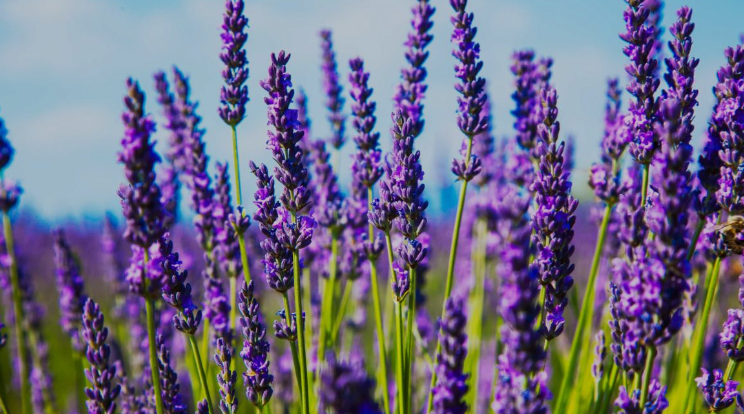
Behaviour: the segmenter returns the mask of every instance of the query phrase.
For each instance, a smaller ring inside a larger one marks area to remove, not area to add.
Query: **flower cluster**
[[[475,37],[477,30],[473,25],[474,14],[466,12],[467,0],[450,0],[451,5],[456,13],[451,19],[454,29],[451,40],[457,45],[452,54],[459,60],[454,70],[459,81],[455,86],[456,91],[461,95],[458,99],[458,126],[466,138],[462,150],[463,159],[453,161],[452,171],[460,180],[469,181],[479,174],[481,169],[481,161],[471,150],[473,137],[485,131],[488,126],[488,118],[483,116],[482,109],[487,100],[485,87],[486,81],[479,74],[484,64],[480,59],[480,44],[475,42]]]
[[[743,406],[742,398],[737,389],[740,382],[724,379],[724,373],[720,370],[715,370],[711,373],[702,368],[702,375],[695,380],[703,395],[704,400],[711,412],[717,412],[722,411],[731,406],[736,402],[739,407]]]
[[[540,113],[543,123],[538,126],[539,141],[535,150],[540,159],[536,178],[530,188],[535,194],[536,210],[531,221],[534,231],[533,242],[537,250],[533,264],[536,268],[540,282],[545,290],[545,307],[544,334],[547,340],[551,340],[562,333],[564,322],[563,311],[567,303],[566,296],[573,284],[572,274],[574,267],[570,260],[574,250],[572,242],[574,233],[573,229],[576,219],[575,213],[579,202],[571,196],[570,172],[564,171],[564,159],[565,143],[559,140],[560,124],[557,120],[557,92],[549,86],[541,91],[540,97],[542,104]]]
[[[464,399],[469,387],[467,383],[468,375],[464,373],[464,364],[467,351],[467,337],[465,330],[467,320],[464,311],[464,302],[458,298],[451,297],[445,304],[444,318],[440,322],[440,342],[442,346],[441,352],[437,356],[437,365],[438,383],[432,391],[434,412],[438,414],[463,414],[467,412],[468,406]]]
[[[377,121],[375,115],[376,103],[370,100],[373,90],[368,86],[369,72],[364,71],[364,61],[358,57],[349,61],[351,72],[349,76],[351,87],[350,94],[354,102],[351,109],[354,116],[352,124],[358,134],[353,138],[358,150],[353,156],[352,174],[354,183],[351,185],[355,192],[361,190],[362,196],[366,202],[366,190],[372,188],[382,175],[383,171],[381,164],[381,152],[379,148],[380,132],[373,132]]]
[[[242,218],[242,214],[235,215],[232,206],[232,202],[228,164],[224,163],[216,163],[215,167],[217,171],[215,182],[215,187],[217,191],[213,212],[214,224],[216,228],[216,233],[215,238],[220,267],[223,273],[232,278],[238,277],[243,270],[241,259],[241,253],[236,227],[240,233],[244,233],[250,224],[249,217]],[[235,227],[229,220],[231,213],[236,219],[239,215],[241,224]]]
[[[254,285],[251,281],[249,284],[243,284],[239,294],[239,309],[241,313],[240,324],[243,337],[243,343],[240,355],[246,367],[246,372],[243,376],[246,387],[246,396],[253,405],[260,408],[269,402],[273,394],[272,385],[274,378],[269,372],[269,366],[268,355],[270,351],[270,345],[266,338],[266,330],[261,320],[259,304],[254,295]]]
[[[222,76],[225,83],[221,88],[220,101],[222,105],[219,109],[219,115],[225,123],[233,127],[237,126],[245,116],[245,107],[248,100],[248,90],[245,84],[249,74],[247,57],[244,47],[248,37],[246,31],[248,20],[244,15],[244,0],[226,0],[226,8],[223,19],[221,39],[223,44],[223,51],[219,56],[225,66],[222,72]]]
[[[232,353],[230,344],[225,342],[224,338],[218,338],[216,344],[216,352],[214,360],[219,369],[217,376],[219,391],[221,398],[219,405],[221,410],[224,414],[232,414],[237,412],[238,406],[238,400],[236,394],[237,372],[231,369],[232,359]]]
[[[650,383],[647,402],[641,408],[641,390],[634,390],[630,395],[624,386],[620,386],[619,394],[614,404],[620,409],[619,414],[662,414],[669,404],[666,398],[666,387],[662,387],[658,381],[654,380]]]
[[[329,112],[328,119],[331,124],[332,130],[332,134],[329,141],[334,148],[339,149],[345,144],[345,116],[343,112],[344,99],[342,96],[343,90],[339,82],[339,77],[335,54],[333,47],[332,34],[330,30],[323,30],[320,34],[321,38],[322,56],[323,86],[326,96],[326,101],[325,105]]]
[[[161,295],[164,302],[172,307],[178,312],[173,318],[173,322],[176,329],[182,332],[193,335],[199,327],[202,317],[202,312],[194,303],[192,296],[192,287],[186,280],[188,275],[186,271],[179,268],[181,264],[178,253],[173,250],[173,243],[164,236],[158,244],[158,253],[151,262],[154,265],[159,266],[163,276],[163,283]]]
[[[321,412],[332,412],[338,414],[354,414],[358,413],[373,414],[382,414],[381,410],[374,398],[375,381],[367,376],[366,370],[362,364],[338,360],[335,355],[331,354],[327,357],[327,368],[320,374],[320,380],[323,385],[320,389],[319,397]]]
[[[424,82],[427,76],[427,71],[424,65],[430,54],[426,49],[433,37],[430,31],[433,26],[432,18],[435,11],[428,0],[421,0],[412,8],[413,18],[411,22],[412,31],[408,35],[405,45],[407,47],[405,58],[409,65],[401,70],[401,82],[396,85],[394,100],[396,109],[400,109],[406,119],[411,119],[412,123],[411,132],[414,139],[420,135],[424,128],[423,109],[423,101],[428,87]]]
[[[611,206],[619,202],[620,180],[620,160],[629,143],[629,136],[626,128],[623,124],[620,112],[621,102],[621,92],[618,79],[612,79],[608,82],[607,103],[605,113],[605,120],[604,133],[601,144],[601,162],[592,165],[589,184],[598,199]]]
[[[116,365],[109,363],[111,351],[107,342],[109,330],[104,324],[104,316],[100,309],[99,305],[89,298],[85,304],[82,320],[82,335],[87,345],[85,354],[91,366],[85,371],[92,388],[86,388],[85,393],[88,399],[87,406],[89,413],[116,413],[116,400],[120,393],[121,389],[120,385],[114,383],[116,376]]]
[[[156,345],[158,361],[158,369],[160,374],[161,390],[163,396],[164,412],[171,414],[185,414],[188,407],[184,402],[180,393],[180,386],[178,382],[178,375],[171,364],[171,357],[170,352],[165,342],[163,335],[156,336]]]
[[[84,281],[79,271],[78,258],[70,247],[62,230],[56,230],[54,234],[55,270],[59,295],[59,304],[61,316],[61,323],[64,330],[71,338],[73,345],[76,349],[81,350],[82,346],[80,342],[80,327],[83,310],[87,298],[84,292]]]

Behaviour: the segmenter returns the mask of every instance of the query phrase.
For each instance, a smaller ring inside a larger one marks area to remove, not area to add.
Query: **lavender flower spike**
[[[235,127],[245,118],[245,106],[248,101],[248,90],[245,84],[248,77],[248,63],[244,47],[248,37],[245,31],[248,25],[248,19],[243,15],[244,9],[244,0],[226,0],[226,8],[223,20],[221,37],[223,45],[220,57],[225,66],[222,72],[222,76],[225,83],[222,87],[220,95],[220,101],[222,105],[219,109],[219,115],[226,124]]]
[[[636,390],[629,394],[624,386],[620,386],[619,394],[614,404],[620,409],[619,414],[662,414],[669,404],[665,396],[666,392],[666,387],[662,387],[658,381],[652,380],[649,389],[648,401],[641,408],[640,399],[641,390]]]
[[[165,218],[165,214],[161,201],[161,194],[155,180],[154,165],[160,161],[160,157],[154,150],[154,143],[150,143],[150,135],[155,131],[155,124],[144,112],[145,97],[138,84],[131,78],[127,80],[128,95],[124,100],[126,110],[122,116],[125,127],[125,135],[121,142],[123,149],[118,153],[119,161],[124,164],[125,174],[129,185],[120,187],[118,192],[127,226],[123,236],[131,243],[144,248],[148,247],[157,241],[163,234],[165,230],[163,222]]]
[[[222,338],[218,338],[216,346],[216,352],[214,359],[219,369],[217,377],[221,399],[219,406],[223,414],[236,414],[238,406],[238,401],[236,394],[237,371],[231,370],[232,352],[229,344]]]
[[[14,150],[7,138],[8,131],[2,118],[0,118],[0,171],[3,171],[9,165],[13,158]]]
[[[242,317],[239,322],[242,328],[243,344],[240,355],[246,367],[246,371],[243,375],[247,398],[254,406],[261,408],[269,402],[273,394],[272,386],[274,378],[269,372],[269,366],[268,355],[270,351],[270,345],[266,338],[266,330],[261,320],[259,304],[254,295],[254,286],[252,281],[247,286],[244,282],[239,293],[239,307]]]
[[[329,367],[322,371],[321,376],[320,400],[321,412],[332,412],[336,414],[381,414],[382,411],[374,399],[374,392],[375,384],[374,380],[368,377],[362,364],[357,364],[338,360],[335,355],[330,354],[326,358]]]
[[[659,86],[660,81],[655,75],[658,63],[654,56],[656,37],[656,33],[659,29],[649,22],[650,11],[646,4],[649,0],[626,0],[628,7],[624,13],[624,19],[626,23],[626,32],[620,34],[620,38],[628,44],[624,47],[623,52],[632,60],[626,67],[626,72],[631,75],[631,81],[627,88],[628,92],[636,98],[631,103],[629,109],[630,114],[627,122],[633,137],[630,146],[630,154],[641,164],[647,165],[652,161],[654,153],[660,146],[658,139],[653,129],[658,102],[654,95]]]
[[[574,267],[570,260],[574,250],[572,242],[574,233],[573,229],[576,219],[575,213],[579,202],[571,196],[570,173],[563,171],[565,143],[559,141],[560,125],[558,121],[557,94],[554,88],[547,86],[540,94],[542,105],[539,113],[544,122],[537,128],[541,140],[535,150],[541,159],[535,180],[530,188],[535,194],[536,210],[533,217],[532,225],[534,230],[533,243],[536,247],[537,251],[533,265],[537,270],[540,282],[545,290],[545,301],[544,306],[545,318],[543,322],[545,338],[550,341],[562,333],[564,324],[563,311],[567,303],[566,296],[573,284],[572,274]]]
[[[116,412],[117,405],[116,400],[121,390],[120,384],[113,384],[116,377],[116,366],[109,363],[110,351],[109,345],[105,343],[108,337],[108,329],[104,324],[104,317],[98,304],[89,298],[85,304],[82,320],[82,335],[87,344],[86,353],[90,366],[85,372],[92,388],[86,388],[85,392],[88,399],[87,404],[88,412],[98,414],[112,414]]]
[[[705,369],[701,369],[703,374],[695,379],[697,386],[701,389],[706,405],[708,405],[710,412],[720,412],[731,406],[736,401],[742,399],[737,389],[740,382],[730,380],[726,380],[722,371],[717,369],[711,373]]]
[[[368,85],[369,73],[364,71],[364,61],[358,57],[349,62],[351,70],[349,80],[352,86],[350,93],[354,101],[352,105],[352,111],[354,118],[352,123],[357,134],[354,138],[358,150],[353,156],[352,174],[354,183],[353,188],[371,189],[384,173],[381,164],[381,152],[379,148],[380,132],[373,132],[377,121],[375,115],[376,103],[370,100],[373,90]],[[362,196],[366,202],[366,191]]]
[[[187,406],[183,401],[180,392],[180,386],[178,382],[178,375],[171,364],[170,352],[164,341],[163,335],[158,335],[156,339],[158,359],[158,368],[160,372],[161,388],[163,394],[164,412],[168,414],[185,414],[187,411]]]
[[[54,246],[57,283],[59,291],[59,302],[61,317],[61,323],[64,330],[71,338],[73,346],[77,351],[82,351],[83,345],[80,341],[80,330],[84,304],[87,300],[84,290],[84,281],[79,271],[78,260],[68,244],[62,229],[54,231]]]
[[[458,93],[463,96],[458,97],[458,126],[467,139],[463,144],[462,151],[463,159],[453,161],[452,172],[461,180],[468,182],[480,173],[481,165],[479,158],[472,153],[472,138],[488,129],[488,117],[483,115],[482,110],[487,101],[484,78],[479,76],[483,63],[480,59],[480,45],[474,41],[477,30],[472,24],[474,17],[473,13],[466,13],[467,0],[449,0],[456,13],[451,19],[454,29],[452,41],[456,43],[456,47],[452,54],[459,60],[454,69],[459,82],[454,86]]]
[[[173,251],[173,243],[164,237],[159,243],[158,255],[153,258],[153,262],[162,269],[164,282],[161,293],[164,302],[174,308],[178,312],[174,317],[173,322],[177,330],[187,334],[193,335],[199,327],[202,317],[202,312],[194,303],[192,296],[192,287],[186,280],[188,275],[186,270],[180,270],[181,263],[178,253]]]
[[[320,34],[322,41],[321,45],[322,49],[322,56],[323,86],[326,96],[326,106],[329,112],[328,119],[331,123],[332,133],[329,142],[338,150],[345,144],[345,116],[343,113],[344,100],[342,96],[343,89],[340,85],[335,53],[333,49],[332,34],[330,30],[323,30]]]
[[[434,36],[429,32],[433,26],[432,17],[436,9],[430,5],[429,0],[418,0],[412,9],[413,17],[411,23],[412,32],[409,33],[405,45],[408,49],[406,50],[405,57],[409,65],[401,70],[401,76],[402,80],[396,87],[394,98],[395,108],[401,110],[404,117],[412,121],[411,133],[415,140],[422,132],[424,127],[423,110],[423,99],[427,90],[427,86],[424,82],[427,76],[427,71],[424,65],[430,54],[426,49]]]
[[[469,408],[464,400],[469,387],[467,383],[468,375],[464,373],[464,362],[467,351],[466,342],[468,337],[465,333],[466,319],[464,312],[464,302],[458,298],[451,298],[446,302],[444,317],[441,321],[440,341],[442,348],[437,357],[437,364],[438,382],[433,391],[433,405],[435,414],[465,414]]]

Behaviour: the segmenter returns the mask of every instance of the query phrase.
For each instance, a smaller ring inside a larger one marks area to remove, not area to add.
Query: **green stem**
[[[687,261],[691,260],[695,252],[698,240],[705,226],[705,219],[699,218],[696,228],[691,241],[687,255]]]
[[[611,379],[609,383],[609,387],[603,388],[602,393],[600,400],[600,404],[597,405],[597,408],[594,412],[594,414],[603,414],[608,412],[609,405],[613,394],[620,376],[620,371],[617,366],[613,362],[612,366],[612,370],[610,374]]]
[[[387,382],[388,380],[385,339],[385,334],[383,324],[383,320],[377,276],[377,270],[376,261],[369,259],[370,273],[370,279],[373,298],[373,305],[377,335],[379,358],[378,384],[382,392],[384,408],[386,414],[390,414],[390,402]],[[374,226],[369,222],[368,231],[368,239],[370,243],[374,242]],[[368,210],[371,210],[371,205],[373,194],[371,188],[368,188]]]
[[[644,164],[643,166],[642,187],[642,191],[641,208],[645,208],[646,204],[650,177],[650,164]]]
[[[726,381],[730,381],[733,377],[737,368],[738,368],[738,362],[735,361],[730,359],[727,365],[726,371],[725,372],[724,377]]]
[[[468,342],[468,350],[465,361],[465,372],[469,374],[469,389],[465,399],[469,407],[475,407],[478,400],[478,382],[482,335],[485,294],[485,286],[487,266],[486,261],[486,248],[488,232],[486,219],[479,217],[475,227],[476,241],[473,251],[473,271],[475,279],[475,283],[471,293],[470,302],[470,315],[467,326]]]
[[[213,412],[213,405],[211,400],[211,396],[208,384],[207,377],[205,373],[204,366],[201,362],[201,357],[198,345],[196,340],[193,334],[187,334],[188,339],[190,346],[192,349],[193,357],[196,362],[199,379],[202,388],[205,396],[208,408],[209,413],[212,414]]]
[[[0,395],[0,414],[9,414],[9,412],[6,406],[2,397],[2,395]],[[2,394],[1,392],[0,394]]]
[[[304,329],[305,323],[303,315],[302,292],[302,286],[300,274],[300,270],[299,251],[292,251],[293,259],[294,295],[298,337],[299,359],[301,371],[302,387],[302,393],[301,393],[303,412],[305,414],[310,414],[308,379],[305,333]],[[292,222],[297,224],[297,213],[292,211]]]
[[[292,354],[293,359],[293,363],[296,380],[298,386],[298,390],[302,391],[302,378],[300,372],[299,358],[297,346],[295,340],[290,340],[290,346]],[[292,327],[292,323],[290,318],[291,314],[291,307],[290,309],[288,294],[285,292],[283,292],[283,300],[285,311],[285,322],[288,327]]]
[[[242,193],[240,175],[239,160],[238,149],[237,136],[236,125],[231,127],[232,136],[233,156],[233,160],[235,176],[235,186],[236,206],[242,206]]]
[[[684,413],[687,414],[691,413],[696,387],[695,378],[701,367],[703,351],[708,322],[713,303],[715,300],[721,263],[721,258],[717,257],[714,263],[712,271],[710,272],[706,281],[706,295],[702,314],[693,333],[695,339],[691,350],[690,365],[690,369],[688,373],[686,399]]]
[[[75,398],[79,413],[83,413],[87,411],[85,403],[86,399],[85,392],[85,376],[81,352],[77,352],[73,347],[72,352],[72,358],[75,369],[74,370]]]
[[[339,250],[338,236],[332,232],[331,245],[331,256],[329,264],[329,277],[325,284],[321,307],[319,339],[318,344],[318,353],[317,358],[319,367],[324,364],[328,336],[331,332],[332,328],[333,314],[336,287],[337,269],[338,254]]]
[[[396,411],[400,414],[406,414],[407,410],[406,399],[405,395],[406,391],[404,385],[404,370],[403,355],[404,351],[403,344],[403,314],[402,303],[396,301],[395,305],[396,313],[396,327],[395,331],[396,347],[396,371],[397,385],[396,389],[397,393],[396,404]]]
[[[209,362],[208,356],[210,353],[210,324],[208,319],[204,318],[203,321],[202,340],[202,344],[201,351],[204,355],[204,360],[198,361],[203,365],[208,366]]]
[[[14,242],[11,222],[8,214],[3,212],[3,224],[6,248],[10,261],[10,274],[14,313],[14,328],[17,344],[17,349],[19,361],[21,390],[21,410],[22,414],[30,414],[32,410],[31,399],[31,392],[29,384],[29,367],[28,350],[26,346],[25,335],[22,325],[23,312],[18,270],[14,247]]]
[[[640,403],[640,407],[645,407],[648,397],[651,378],[653,375],[653,366],[657,351],[656,347],[653,345],[649,345],[647,352],[647,357],[645,366],[643,374],[643,380],[641,392]]]
[[[338,339],[338,335],[342,324],[345,317],[351,296],[353,284],[353,282],[349,280],[346,284],[342,296],[341,301],[336,317],[333,322],[330,339],[330,343],[335,345]]]
[[[303,297],[304,303],[310,304],[312,303],[311,282],[311,276],[309,267],[305,267],[302,272],[303,282],[303,286],[307,287],[303,291]],[[308,312],[306,316],[308,330],[309,332],[308,337],[312,343],[314,337],[314,327],[313,312]],[[314,379],[315,372],[312,372],[311,379]]]
[[[574,387],[572,387],[578,366],[578,361],[582,353],[583,345],[588,342],[584,340],[585,335],[593,320],[595,305],[595,286],[605,241],[607,230],[612,214],[612,205],[608,204],[605,209],[602,221],[598,232],[598,236],[594,254],[579,316],[578,324],[571,345],[567,370],[563,377],[556,406],[555,413],[560,414],[565,410],[569,394]]]
[[[408,299],[408,316],[406,336],[406,347],[405,374],[406,388],[410,390],[412,386],[412,375],[414,355],[414,338],[415,322],[416,302],[417,280],[417,273],[415,268],[409,267],[410,287],[410,291]],[[407,402],[410,406],[410,401]]]
[[[157,351],[155,346],[156,342],[155,313],[154,300],[151,298],[146,298],[146,314],[148,338],[149,358],[150,368],[152,380],[153,391],[155,398],[156,408],[157,414],[164,414],[164,408],[162,398]],[[147,264],[147,252],[145,255],[145,267]]]
[[[463,181],[460,191],[456,216],[451,242],[448,264],[448,268],[445,287],[442,310],[442,317],[444,319],[445,305],[451,294],[455,266],[459,241],[459,236],[466,197],[468,181]],[[437,375],[436,371],[432,373],[427,407],[426,412],[428,414],[433,407],[433,396],[432,391],[437,382]],[[467,150],[465,159],[467,168],[472,152],[472,138],[468,137]],[[437,345],[435,355],[438,355],[441,350],[441,342],[437,340]]]

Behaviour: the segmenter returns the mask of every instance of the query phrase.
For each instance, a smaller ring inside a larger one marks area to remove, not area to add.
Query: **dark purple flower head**
[[[128,185],[121,185],[118,192],[127,226],[124,234],[126,239],[131,243],[146,248],[153,244],[162,236],[165,231],[164,225],[165,213],[161,200],[161,193],[156,181],[154,165],[161,160],[159,156],[154,150],[154,143],[149,140],[155,129],[155,124],[144,112],[145,97],[138,84],[130,78],[127,82],[128,94],[124,100],[126,110],[122,116],[125,128],[125,134],[121,142],[123,149],[118,153],[119,162],[123,164]]]
[[[23,190],[16,181],[4,179],[4,180],[0,179],[0,211],[7,213],[14,208],[18,204],[20,196],[23,192]]]
[[[320,382],[324,385],[320,387],[319,400],[321,412],[332,412],[336,414],[381,414],[382,412],[374,397],[375,381],[369,377],[362,363],[356,363],[338,360],[335,355],[329,354],[327,358],[327,368],[321,372]]]
[[[482,166],[482,170],[473,180],[474,184],[481,188],[485,188],[494,178],[503,174],[503,171],[496,171],[496,169],[503,167],[494,159],[496,155],[495,141],[492,130],[493,122],[492,110],[491,105],[491,100],[488,98],[482,109],[482,116],[486,118],[488,126],[485,131],[481,132],[473,138],[473,145],[472,150],[481,162]]]
[[[5,325],[1,320],[0,323],[0,349],[1,349],[6,345],[7,341],[7,335],[5,331],[4,332],[5,326]]]
[[[420,0],[412,9],[413,16],[411,24],[412,29],[405,43],[406,49],[405,58],[409,65],[401,70],[401,82],[396,86],[394,98],[395,108],[401,110],[404,117],[412,121],[411,134],[414,139],[420,135],[424,128],[423,109],[423,101],[428,87],[424,82],[427,76],[427,71],[424,65],[429,55],[426,49],[434,37],[429,32],[433,26],[432,16],[435,12],[435,8],[431,6],[428,0]]]
[[[694,379],[703,394],[704,401],[708,406],[711,412],[719,412],[731,406],[737,399],[741,398],[737,389],[740,382],[729,380],[724,380],[722,371],[717,369],[711,373],[705,369],[701,367],[702,375]]]
[[[233,333],[230,322],[230,316],[231,306],[229,298],[225,290],[223,283],[218,274],[217,263],[207,259],[203,273],[204,285],[204,317],[208,319],[213,332],[215,340],[221,338],[231,343]]]
[[[339,77],[335,53],[333,49],[332,32],[328,29],[320,31],[322,54],[323,86],[326,97],[325,105],[329,112],[328,119],[331,125],[332,135],[328,140],[334,148],[339,149],[345,144],[345,121],[346,117],[343,113],[344,100],[343,96],[343,90],[339,82]]]
[[[206,399],[203,400],[198,402],[197,405],[196,414],[209,414],[209,407]]]
[[[258,208],[253,217],[265,239],[260,243],[264,253],[263,263],[266,280],[269,286],[280,293],[285,292],[294,286],[292,253],[286,246],[279,242],[277,224],[279,220],[279,203],[276,199],[274,188],[274,177],[269,174],[268,169],[263,163],[260,167],[251,161],[250,167],[257,180],[257,189],[254,195],[254,204]]]
[[[663,75],[668,87],[662,94],[662,97],[676,99],[681,107],[681,111],[684,117],[692,117],[694,108],[697,104],[698,91],[693,88],[694,82],[694,72],[699,63],[699,59],[691,57],[692,39],[695,24],[691,22],[693,10],[686,6],[677,10],[677,20],[669,29],[674,38],[667,44],[673,56],[665,59],[667,67],[667,73]]]
[[[225,123],[233,127],[239,124],[245,116],[245,106],[248,100],[248,90],[245,84],[249,74],[248,63],[244,46],[248,37],[246,31],[248,20],[244,15],[244,0],[226,0],[226,8],[223,20],[221,37],[223,46],[220,58],[225,66],[222,72],[222,76],[225,83],[221,88],[220,101],[222,105],[219,109],[219,115]]]
[[[185,167],[188,160],[186,143],[187,131],[187,127],[179,107],[176,103],[176,97],[171,91],[165,72],[159,71],[154,76],[156,89],[158,96],[158,102],[162,108],[165,121],[165,127],[169,131],[168,148],[165,153],[165,157],[176,173],[180,173]],[[173,71],[179,71],[175,66]]]
[[[337,175],[334,171],[330,161],[330,155],[327,149],[325,141],[317,140],[309,145],[309,152],[312,158],[313,176],[313,181],[312,185],[314,198],[313,203],[314,211],[314,215],[317,219],[320,226],[327,229],[333,235],[337,236],[344,227],[344,216],[342,212],[345,203],[344,196],[340,189]]]
[[[364,63],[362,59],[356,58],[349,61],[351,72],[349,76],[351,87],[350,94],[353,100],[352,111],[354,117],[352,124],[357,133],[354,139],[358,150],[353,156],[352,172],[354,183],[351,188],[364,188],[363,195],[366,201],[366,189],[372,188],[382,175],[383,171],[381,164],[381,152],[379,148],[380,132],[374,132],[376,121],[375,113],[376,103],[370,100],[373,90],[368,85],[369,73],[364,71]]]
[[[3,171],[11,162],[13,158],[14,153],[14,149],[10,143],[7,138],[8,130],[6,129],[4,120],[0,117],[0,171]]]
[[[84,281],[79,270],[78,258],[72,250],[67,241],[63,230],[54,230],[54,234],[55,271],[59,293],[59,303],[62,329],[71,337],[74,347],[81,351],[82,345],[80,341],[80,327],[83,310],[87,297],[84,292]]]
[[[727,64],[721,67],[717,73],[718,82],[712,90],[717,100],[708,126],[706,143],[699,158],[699,169],[698,176],[701,186],[705,189],[705,193],[695,206],[700,216],[709,216],[718,211],[720,207],[717,201],[717,196],[720,186],[721,170],[722,164],[721,153],[723,149],[723,136],[728,136],[729,126],[719,114],[726,112],[725,108],[737,94],[736,86],[744,76],[744,46],[738,46],[731,48],[727,48],[724,54],[727,60]]]
[[[565,143],[559,140],[560,124],[557,120],[557,92],[549,85],[540,94],[542,105],[539,112],[543,122],[538,128],[539,141],[535,150],[540,160],[536,178],[530,188],[535,194],[536,210],[531,221],[534,231],[533,242],[537,250],[533,264],[537,270],[541,284],[546,291],[545,310],[546,317],[544,335],[549,341],[562,333],[564,324],[563,311],[567,303],[566,296],[573,284],[572,274],[575,267],[570,260],[575,248],[572,243],[574,232],[573,227],[576,220],[575,212],[579,202],[571,196],[572,185],[569,172],[564,171],[564,159]]]
[[[605,113],[605,125],[604,134],[601,144],[601,162],[593,164],[591,170],[589,184],[594,191],[597,198],[610,205],[614,205],[619,199],[620,185],[620,159],[629,142],[628,128],[623,125],[620,113],[621,101],[621,92],[617,78],[608,81],[607,103]]]
[[[111,351],[109,346],[106,342],[108,337],[108,329],[104,324],[104,316],[100,309],[99,305],[89,298],[85,304],[82,320],[82,336],[87,345],[85,354],[91,366],[84,372],[92,388],[86,388],[85,392],[87,399],[86,405],[89,413],[102,414],[112,414],[116,412],[117,405],[116,400],[121,390],[120,384],[115,384],[116,374],[116,366],[109,362]]]
[[[167,230],[171,229],[178,219],[178,214],[180,190],[180,183],[178,174],[172,164],[165,164],[160,170],[158,177],[158,185],[161,190],[161,203],[163,206],[164,212],[163,227]]]
[[[744,349],[742,349],[744,345],[744,310],[740,309],[728,309],[728,319],[724,322],[722,331],[719,338],[720,346],[731,360],[738,362],[744,361]]]
[[[619,414],[662,414],[669,404],[665,396],[666,391],[666,387],[662,387],[656,379],[652,379],[649,388],[647,401],[644,407],[640,407],[640,398],[641,390],[635,390],[629,395],[625,386],[620,386],[620,391],[614,405],[620,409]]]
[[[472,25],[474,14],[466,12],[467,0],[449,0],[456,14],[451,19],[454,29],[451,40],[457,45],[452,54],[458,61],[455,67],[455,73],[459,82],[455,85],[455,89],[462,96],[458,96],[458,126],[468,141],[472,141],[473,137],[487,130],[488,126],[488,118],[482,112],[487,100],[485,86],[486,80],[479,75],[484,63],[480,60],[480,45],[474,41],[477,29]],[[480,173],[480,163],[477,156],[466,150],[461,160],[453,161],[453,172],[460,180],[469,181]],[[466,148],[472,143],[466,143]]]
[[[185,414],[187,411],[187,407],[180,392],[180,385],[178,381],[178,375],[171,363],[171,354],[165,342],[165,338],[162,334],[158,334],[156,338],[156,344],[158,364],[158,370],[159,370],[164,409],[164,413],[171,414]]]
[[[223,273],[232,278],[238,277],[242,271],[241,253],[236,228],[230,221],[231,214],[235,221],[240,215],[240,223],[237,227],[240,232],[244,233],[250,224],[250,217],[242,217],[242,214],[235,215],[232,206],[232,202],[228,164],[216,163],[217,174],[215,184],[217,195],[215,202],[213,213],[214,223],[216,230],[215,240],[217,244],[216,249],[220,259],[220,267]]]
[[[626,0],[628,7],[623,14],[626,25],[626,31],[620,34],[620,38],[627,43],[623,50],[624,54],[629,57],[631,62],[626,66],[626,71],[631,77],[631,81],[627,88],[628,92],[635,98],[631,103],[629,109],[630,114],[626,121],[631,131],[633,137],[630,146],[630,151],[633,157],[641,164],[649,164],[659,146],[658,138],[653,130],[653,124],[657,108],[655,93],[661,81],[656,77],[658,62],[655,56],[658,27],[654,25],[653,19],[649,19],[650,11],[648,7],[652,0]]]
[[[246,395],[249,401],[258,408],[262,407],[270,401],[273,393],[272,385],[274,378],[269,372],[270,364],[268,358],[271,346],[266,338],[266,330],[261,320],[259,304],[254,295],[254,286],[253,281],[246,285],[244,281],[239,294],[238,304],[241,314],[240,323],[243,339],[242,350],[240,354],[247,370],[243,375],[243,379],[246,386]]]
[[[391,286],[394,297],[397,302],[401,302],[405,299],[409,292],[410,288],[410,280],[408,271],[406,270],[397,263],[394,263],[394,278],[391,278]]]
[[[410,134],[411,126],[411,121],[404,118],[402,113],[398,111],[392,115],[393,125],[390,130],[393,137],[393,150],[392,154],[393,164],[386,167],[393,194],[393,206],[398,212],[398,217],[395,221],[397,229],[409,240],[416,239],[424,230],[427,222],[424,213],[429,203],[423,199],[424,184],[422,183],[424,174],[420,161],[420,151],[414,151],[413,144],[413,139]]]
[[[464,373],[464,364],[467,351],[467,336],[465,332],[465,328],[467,321],[464,311],[464,302],[458,298],[451,298],[446,301],[444,316],[440,323],[440,336],[439,340],[442,346],[441,352],[437,356],[437,365],[438,383],[432,391],[434,412],[438,414],[464,414],[469,409],[465,397],[469,387],[467,382],[469,375]]]
[[[214,360],[219,369],[217,376],[217,380],[221,399],[219,403],[219,407],[223,414],[234,414],[237,412],[238,402],[236,391],[237,375],[237,371],[231,370],[232,358],[232,353],[230,343],[226,343],[223,338],[217,338],[216,351]]]
[[[605,335],[603,330],[600,330],[596,335],[595,358],[594,362],[592,366],[592,374],[596,381],[601,381],[604,373],[605,365],[606,354],[607,352]]]
[[[163,300],[178,312],[173,318],[173,322],[176,329],[185,333],[193,335],[198,328],[202,318],[202,312],[194,303],[192,296],[192,286],[186,281],[188,275],[186,270],[180,270],[181,263],[178,253],[173,250],[173,243],[164,236],[158,244],[158,254],[153,256],[152,263],[159,266],[163,275],[163,282],[161,294]]]
[[[540,103],[538,94],[539,90],[537,66],[535,62],[535,53],[531,50],[516,51],[512,55],[512,60],[511,71],[515,77],[515,91],[512,96],[516,106],[511,112],[515,118],[514,127],[517,133],[517,142],[521,148],[529,152],[535,148],[537,141],[537,126],[540,122],[535,115],[536,111]]]

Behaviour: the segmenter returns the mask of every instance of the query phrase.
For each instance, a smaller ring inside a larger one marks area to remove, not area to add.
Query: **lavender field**
[[[354,7],[298,4],[294,11],[238,0],[170,5],[172,15],[209,16],[215,40],[202,56],[203,43],[187,41],[186,29],[201,30],[187,19],[174,19],[157,35],[134,17],[139,6],[71,0],[67,8],[48,2],[36,13],[18,0],[0,4],[0,37],[15,32],[17,45],[32,43],[36,24],[65,28],[42,55],[19,47],[0,75],[32,76],[50,95],[34,109],[44,112],[61,90],[71,109],[104,90],[108,97],[77,119],[75,108],[30,121],[27,96],[3,78],[0,88],[0,414],[253,414],[411,414],[415,413],[580,414],[743,413],[744,303],[744,38],[743,6],[703,2],[689,6],[658,0],[613,0],[612,7],[587,5],[583,15],[551,11],[577,6],[544,6],[539,18],[553,17],[554,25],[524,36],[529,7],[506,0],[406,0],[400,16],[383,22],[376,10],[390,4],[358,5],[358,28],[347,18]],[[102,56],[59,39],[91,39],[76,33],[100,32],[100,50],[122,30],[130,46],[179,33],[194,49],[162,69],[147,47],[123,47],[126,56],[105,61],[130,74],[110,83],[93,76],[85,88],[53,83],[55,63],[103,65]],[[599,38],[613,37],[617,46],[590,57],[560,59],[587,53],[582,43],[564,50],[561,39],[586,36],[581,25]],[[109,28],[82,24],[76,30],[72,16],[105,11],[115,15]],[[210,90],[199,83],[207,59],[219,63],[219,84]],[[107,143],[38,144],[78,132]],[[525,44],[508,51],[492,26],[499,24]],[[384,50],[395,52],[401,67],[387,65]],[[118,119],[111,122],[107,101],[115,100]],[[371,43],[353,40],[373,27]],[[0,57],[15,49],[0,39]],[[49,63],[49,79],[34,73]],[[308,70],[308,55],[320,64]],[[116,167],[116,186],[107,174]]]

